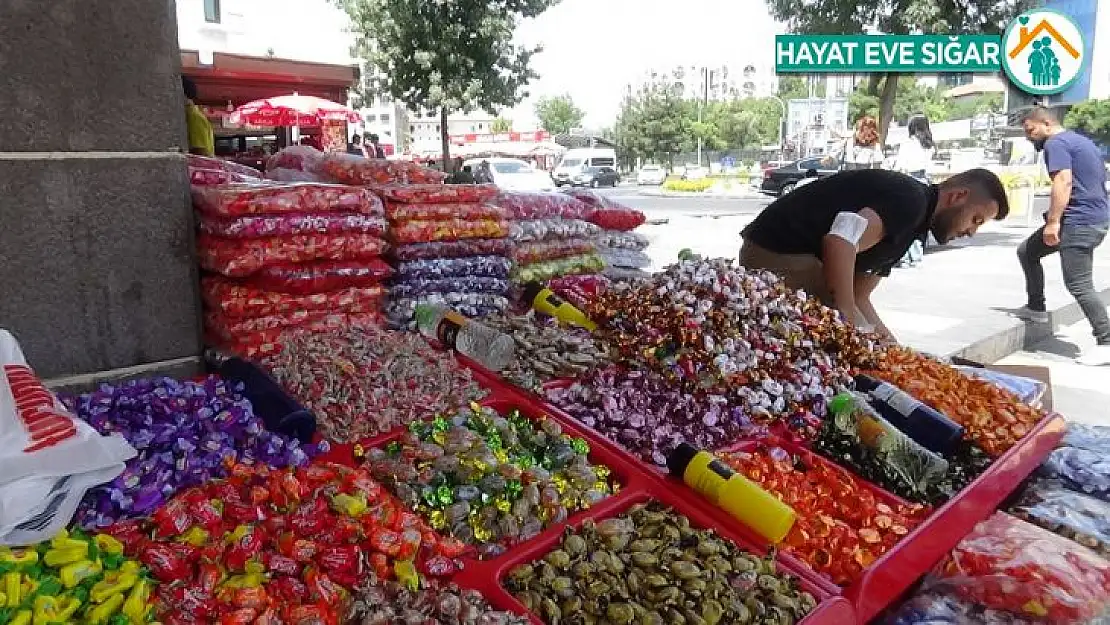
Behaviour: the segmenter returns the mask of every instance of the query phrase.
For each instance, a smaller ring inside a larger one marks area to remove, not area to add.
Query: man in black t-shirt
[[[973,235],[987,220],[1005,218],[1009,210],[1005,189],[995,174],[985,169],[974,169],[957,174],[938,185],[926,185],[906,175],[885,170],[867,169],[839,173],[799,188],[775,201],[742,231],[741,264],[749,268],[770,270],[782,276],[791,287],[800,288],[838,309],[846,321],[893,338],[870,302],[870,295],[879,282],[917,240],[931,232],[940,245],[959,237]]]

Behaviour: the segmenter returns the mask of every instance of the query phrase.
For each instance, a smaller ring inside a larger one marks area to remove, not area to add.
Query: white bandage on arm
[[[839,212],[836,216],[830,229],[829,234],[834,235],[857,247],[861,238],[867,229],[868,223],[867,219],[856,213],[850,212]]]

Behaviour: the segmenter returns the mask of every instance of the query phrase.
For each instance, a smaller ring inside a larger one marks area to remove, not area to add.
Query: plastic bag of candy
[[[309,214],[291,213],[279,215],[247,215],[231,218],[226,218],[202,216],[199,222],[199,229],[201,233],[219,237],[235,239],[244,239],[306,234],[330,234],[353,233],[369,234],[381,237],[386,233],[387,223],[383,217],[358,213],[323,213]]]
[[[503,278],[508,278],[512,264],[507,258],[496,256],[478,256],[449,259],[427,259],[402,262],[397,264],[395,274],[397,281],[410,281],[416,279],[441,279],[465,276]]]
[[[213,169],[225,171],[249,178],[261,178],[262,173],[256,169],[248,166],[218,158],[189,154],[187,157],[187,163],[189,167],[199,169]]]
[[[420,204],[449,203],[488,203],[498,194],[498,188],[493,184],[471,185],[414,184],[385,184],[373,186],[373,190],[383,198],[389,201],[401,203]]]
[[[400,245],[392,248],[390,255],[394,260],[403,261],[426,259],[455,258],[475,256],[508,256],[513,248],[513,242],[504,238],[495,239],[464,239],[456,241],[438,241]]]
[[[936,572],[932,587],[954,591],[960,598],[991,608],[1055,623],[1084,623],[1102,614],[1110,601],[1110,563],[1092,551],[1053,533],[1004,513],[999,512],[982,522],[960,542]]]
[[[1089,548],[1104,556],[1110,555],[1110,503],[1075,492],[1059,480],[1037,479],[1028,484],[1015,505],[1009,509],[1010,513]]]
[[[356,302],[349,306],[349,312],[321,310],[314,311],[300,310],[250,318],[232,318],[211,310],[205,313],[205,331],[212,337],[225,341],[232,341],[238,338],[265,331],[287,329],[311,324],[315,328],[340,328],[347,324],[349,314],[370,314],[380,310],[380,300],[371,302]]]
[[[982,367],[956,366],[957,369],[966,374],[989,382],[1014,394],[1026,404],[1037,405],[1047,390],[1047,384],[1038,380],[991,370]]]
[[[257,360],[276,355],[282,351],[289,328],[282,327],[259,331],[236,337],[232,340],[223,339],[206,332],[205,343],[223,350],[230,354],[238,355],[248,359]],[[295,328],[297,332],[312,333],[332,332],[348,329],[352,327],[380,326],[384,322],[381,312],[372,313],[332,315],[305,323]]]
[[[292,294],[308,294],[325,292],[352,287],[371,287],[384,281],[395,273],[393,268],[377,257],[354,261],[323,261],[303,263],[284,263],[267,266],[250,276],[249,283],[253,286],[266,290]]]
[[[612,230],[604,230],[597,235],[594,240],[595,244],[600,248],[616,248],[641,251],[648,247],[650,240],[644,235],[633,232],[624,232]]]
[[[562,190],[562,193],[574,198],[590,207],[592,209],[616,207],[617,208],[626,208],[623,204],[619,204],[600,194],[590,190],[572,187],[567,189]]]
[[[610,281],[606,276],[595,274],[584,274],[558,277],[550,280],[547,284],[550,289],[577,307],[582,308],[584,304],[592,300],[609,286]]]
[[[597,251],[608,267],[617,267],[635,269],[642,269],[650,266],[652,262],[650,257],[642,251],[616,248],[602,248]]]
[[[1060,479],[1071,488],[1105,501],[1110,501],[1110,458],[1098,452],[1072,447],[1061,447],[1053,450],[1038,471],[1045,477]]]
[[[600,227],[581,220],[555,218],[546,219],[515,221],[510,222],[509,237],[517,243],[565,238],[592,238],[600,232]]]
[[[357,234],[339,235],[297,235],[256,239],[237,240],[217,238],[202,234],[198,238],[198,262],[203,269],[231,277],[246,277],[267,266],[321,260],[344,260],[371,259],[381,256],[387,248],[385,241],[372,235]]]
[[[476,238],[503,238],[509,233],[509,222],[504,220],[490,219],[467,220],[463,219],[447,219],[445,220],[411,220],[394,222],[390,230],[390,240],[397,244],[403,244]]]
[[[448,292],[446,293],[431,293],[415,298],[394,299],[387,305],[386,316],[396,327],[409,327],[413,320],[415,308],[418,304],[437,304],[448,307],[465,317],[478,318],[505,311],[509,305],[508,299],[500,294]]]
[[[270,173],[279,170],[285,170],[314,173],[319,173],[325,154],[312,146],[304,145],[294,145],[282,149],[268,158],[265,165],[268,178]]]
[[[321,161],[319,173],[338,183],[356,185],[385,185],[394,183],[409,184],[441,184],[448,176],[442,172],[421,166],[410,161],[379,159],[369,159],[356,155],[341,153],[326,153]]]
[[[209,276],[201,280],[201,292],[204,303],[211,309],[231,318],[258,317],[300,311],[362,312],[379,309],[385,292],[384,288],[379,285],[362,287],[351,287],[330,291],[299,295],[270,291],[247,285],[242,285],[221,277]]]
[[[240,183],[259,182],[260,178],[220,169],[205,169],[193,167],[189,167],[190,185],[205,186],[209,186],[222,185],[232,183]]]
[[[549,218],[584,219],[592,212],[591,207],[564,193],[545,192],[502,191],[493,202],[507,211],[510,219],[519,220],[529,220]]]
[[[626,207],[612,207],[595,210],[586,220],[606,230],[631,231],[643,224],[646,220],[646,216],[642,212]]]
[[[509,284],[507,280],[499,278],[467,276],[458,276],[445,279],[426,279],[420,278],[394,284],[390,289],[389,293],[391,298],[396,299],[415,298],[432,293],[458,292],[463,293],[488,293],[504,295],[509,291]]]
[[[267,170],[265,179],[281,182],[313,182],[320,183],[327,182],[327,179],[320,175],[312,172],[283,168]]]
[[[384,210],[381,200],[366,188],[318,183],[282,183],[263,181],[255,184],[236,184],[208,187],[192,187],[193,206],[202,213],[210,216],[233,217],[248,215],[319,212],[348,212],[382,216]]]
[[[559,276],[589,273],[597,273],[604,269],[605,264],[601,257],[594,253],[590,253],[525,265],[514,266],[510,276],[514,283],[525,283],[535,281],[544,281]]]
[[[917,593],[893,612],[889,617],[882,621],[882,625],[968,625],[972,623],[979,625],[1033,625],[1039,621],[1026,619],[1004,611],[995,610],[963,601],[953,593],[933,590]]]
[[[512,252],[511,257],[515,263],[523,265],[576,255],[589,253],[594,251],[594,246],[588,239],[553,239],[555,240],[522,242],[516,245]]]
[[[504,210],[492,204],[486,203],[465,203],[455,202],[433,203],[403,203],[390,200],[386,204],[386,215],[392,221],[419,220],[447,220],[451,219],[464,220],[495,219],[506,219],[506,214]]]
[[[1066,434],[1061,442],[1061,446],[1073,447],[1087,450],[1110,456],[1110,427],[1090,425],[1077,423],[1069,423]]]

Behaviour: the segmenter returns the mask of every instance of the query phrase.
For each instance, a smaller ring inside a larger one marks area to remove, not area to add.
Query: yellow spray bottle
[[[786,536],[797,519],[794,510],[750,480],[739,474],[708,452],[699,450],[682,442],[668,457],[667,466],[672,475],[681,479],[689,486],[772,543],[780,543]]]
[[[532,306],[536,311],[556,318],[565,323],[576,325],[592,332],[596,329],[596,324],[578,309],[558,296],[550,289],[537,282],[531,282],[524,286],[523,295],[523,300]]]

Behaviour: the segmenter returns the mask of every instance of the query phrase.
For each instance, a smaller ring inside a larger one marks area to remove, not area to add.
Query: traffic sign
[[[731,156],[725,156],[721,158],[721,166],[726,168],[735,166],[735,159]]]

